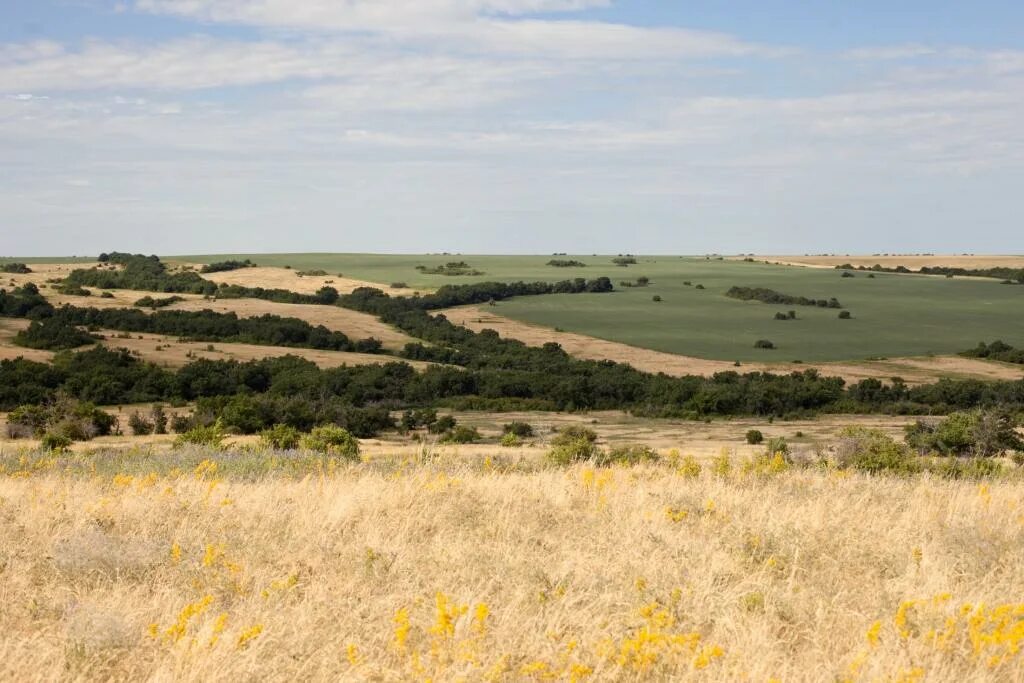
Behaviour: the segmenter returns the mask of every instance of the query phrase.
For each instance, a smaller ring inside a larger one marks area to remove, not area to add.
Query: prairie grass
[[[788,468],[782,460],[703,469],[692,457],[627,468],[553,467],[512,457],[381,459],[359,465],[298,455],[185,451],[168,453],[14,454],[0,460],[0,680],[483,680],[1010,681],[1024,676],[1024,482],[1013,476],[983,482],[941,479],[930,475],[896,478]]]

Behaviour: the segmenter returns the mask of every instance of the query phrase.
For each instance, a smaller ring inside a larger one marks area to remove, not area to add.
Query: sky
[[[615,0],[0,0],[0,256],[86,255],[113,250],[163,254],[291,252],[628,253],[1024,253],[1024,3],[1014,0],[947,1]]]

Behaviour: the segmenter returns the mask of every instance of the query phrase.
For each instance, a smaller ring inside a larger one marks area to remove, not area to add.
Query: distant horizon
[[[92,252],[97,244],[119,244],[144,253],[222,253],[241,243],[250,253],[428,253],[458,244],[464,253],[618,252],[625,242],[637,253],[855,253],[869,243],[888,253],[1024,252],[1024,126],[1024,3],[1007,0],[820,3],[812,7],[789,0],[663,2],[659,0],[219,0],[4,0],[0,10],[0,253]]]
[[[469,256],[492,257],[511,256],[536,257],[565,255],[581,257],[590,256],[609,256],[629,255],[642,257],[647,256],[705,257],[710,256],[735,257],[739,256],[760,257],[847,257],[856,258],[879,257],[1019,257],[1024,257],[1024,253],[998,252],[814,252],[795,253],[717,252],[696,253],[654,252],[478,252],[461,251],[457,252],[377,251],[283,251],[244,252],[235,251],[177,254],[156,253],[143,251],[116,249],[125,253],[155,255],[162,259],[180,260],[190,257],[249,256],[328,255],[432,256]],[[29,259],[42,263],[49,259],[92,259],[107,251],[100,251],[95,254],[78,254],[60,255],[50,254],[36,255],[22,254],[0,255],[0,260]]]

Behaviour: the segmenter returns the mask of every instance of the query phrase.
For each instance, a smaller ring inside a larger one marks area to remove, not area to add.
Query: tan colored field
[[[980,484],[929,477],[881,478],[808,470],[719,475],[659,465],[628,469],[550,468],[501,456],[489,460],[440,458],[341,465],[273,459],[268,455],[186,451],[167,455],[105,454],[63,461],[45,456],[0,458],[0,677],[5,680],[528,681],[1011,681],[1024,679],[1024,508],[1024,483],[1013,477]]]
[[[788,363],[745,363],[738,368],[732,362],[704,359],[650,350],[513,320],[496,314],[481,306],[466,306],[440,311],[452,322],[476,331],[487,328],[495,329],[501,336],[518,339],[529,345],[539,346],[549,342],[559,343],[567,353],[579,358],[625,362],[640,370],[677,376],[690,375],[710,376],[723,371],[785,373],[815,368],[824,375],[844,377],[849,383],[869,378],[887,379],[897,376],[913,385],[933,382],[942,377],[1016,380],[1024,376],[1022,368],[1011,364],[952,356],[889,359],[884,361],[838,362],[792,364]]]
[[[255,299],[232,299],[208,300],[199,295],[179,294],[185,301],[174,304],[166,309],[195,310],[209,309],[219,312],[233,312],[243,317],[252,317],[267,314],[298,318],[316,325],[323,325],[333,330],[341,331],[353,339],[373,337],[381,340],[385,348],[398,351],[414,339],[367,314],[331,306],[284,304]],[[47,279],[66,276],[73,268],[90,267],[97,264],[31,264],[32,275],[11,275],[9,281],[19,286],[29,281],[35,282],[49,301],[55,305],[69,304],[82,307],[115,308],[129,307],[136,301],[149,293],[155,297],[166,297],[172,295],[128,290],[109,290],[114,298],[102,298],[98,289],[88,288],[94,295],[89,297],[67,296],[56,293],[46,282]],[[297,277],[293,271],[275,268],[252,268],[244,271],[275,271],[272,278],[265,281],[258,278],[249,284],[255,286],[288,288],[301,292],[316,278]],[[346,286],[353,289],[366,283],[348,279]],[[276,270],[289,276],[287,286],[275,282],[283,277]],[[215,275],[229,276],[243,271],[231,271]],[[334,278],[339,291],[343,291],[340,285],[341,278]],[[313,287],[308,291],[315,291],[323,284]]]
[[[481,443],[460,445],[439,443],[437,437],[423,433],[420,440],[393,434],[361,441],[363,454],[369,458],[414,457],[424,453],[465,458],[510,454],[540,461],[550,447],[550,440],[556,429],[573,424],[582,424],[598,433],[600,447],[628,444],[645,444],[666,455],[673,450],[703,460],[715,457],[726,451],[736,456],[750,457],[762,451],[763,447],[746,444],[745,435],[750,428],[760,430],[766,438],[785,437],[794,453],[809,455],[835,442],[841,429],[854,425],[880,429],[894,438],[902,439],[904,426],[912,422],[913,418],[894,416],[862,416],[828,415],[809,420],[771,421],[761,418],[747,418],[704,422],[664,419],[637,418],[621,411],[596,411],[591,413],[508,412],[501,413],[452,412],[458,423],[477,428],[483,437]],[[77,442],[72,447],[77,453],[101,449],[128,449],[144,447],[165,451],[173,444],[174,435],[124,436],[99,437],[89,442]],[[505,449],[498,445],[503,425],[513,421],[522,421],[533,425],[536,435],[514,449]],[[10,440],[6,438],[4,413],[0,413],[0,449],[38,448],[38,440]],[[150,406],[108,407],[109,412],[119,417],[123,428],[127,433],[127,417],[134,409],[145,413]],[[259,438],[251,436],[231,436],[227,441],[236,446],[257,444]],[[176,412],[190,412],[187,408]]]
[[[203,274],[202,277],[218,283],[256,287],[284,289],[305,294],[311,294],[326,286],[334,287],[339,293],[346,294],[360,287],[371,287],[379,289],[389,294],[411,295],[415,290],[393,288],[388,285],[332,275],[322,276],[299,276],[297,270],[274,267],[253,267],[231,271]],[[201,266],[193,264],[198,270]]]
[[[858,255],[804,256],[787,255],[767,256],[754,256],[755,259],[788,265],[797,265],[834,268],[836,266],[846,264],[869,267],[878,264],[887,267],[905,266],[913,271],[925,267],[948,266],[969,269],[978,269],[998,267],[1024,268],[1024,255],[890,255],[880,256]],[[734,260],[746,258],[743,256],[729,258]]]
[[[406,362],[419,370],[429,367],[430,363],[400,359],[386,355],[233,343],[216,343],[179,341],[176,337],[146,334],[132,334],[128,337],[118,336],[118,331],[102,330],[97,333],[105,337],[100,343],[109,348],[125,348],[143,360],[167,367],[179,367],[198,359],[247,361],[263,358],[273,358],[289,355],[297,356],[313,362],[322,368],[379,364],[396,361]],[[55,352],[22,348],[14,345],[11,339],[18,329],[26,328],[28,321],[21,320],[0,319],[0,359],[23,356],[29,360],[44,362],[51,361]]]

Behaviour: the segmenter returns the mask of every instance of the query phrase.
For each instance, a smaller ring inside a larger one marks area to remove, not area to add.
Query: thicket
[[[728,297],[741,300],[754,300],[771,304],[792,305],[813,306],[838,309],[842,307],[839,301],[834,297],[827,299],[816,299],[800,296],[784,294],[768,288],[764,288],[733,286],[725,293]]]
[[[578,260],[562,259],[553,259],[548,261],[546,265],[554,267],[566,268],[567,267],[586,267],[586,264]]]
[[[176,295],[168,297],[156,298],[148,295],[136,300],[133,304],[134,307],[145,308],[163,308],[185,300],[184,298]]]
[[[200,269],[199,273],[213,273],[231,271],[257,266],[251,260],[247,259],[241,261],[237,260],[229,260],[207,264]]]
[[[64,281],[64,286],[80,287],[89,286],[104,289],[129,289],[149,291],[202,294],[214,294],[218,288],[216,284],[203,278],[194,271],[169,272],[165,264],[156,256],[135,255],[118,252],[107,254],[101,254],[99,258],[101,263],[121,266],[116,268],[100,267],[73,270]]]
[[[18,332],[13,339],[14,344],[27,348],[47,350],[68,350],[95,343],[99,338],[74,325],[55,318],[46,318],[32,321],[27,329]]]
[[[981,342],[973,349],[961,352],[959,355],[966,357],[987,359],[1016,364],[1024,364],[1024,349],[1018,349],[999,340],[988,344]]]
[[[0,272],[10,274],[29,274],[33,272],[25,263],[10,262],[0,265]]]

